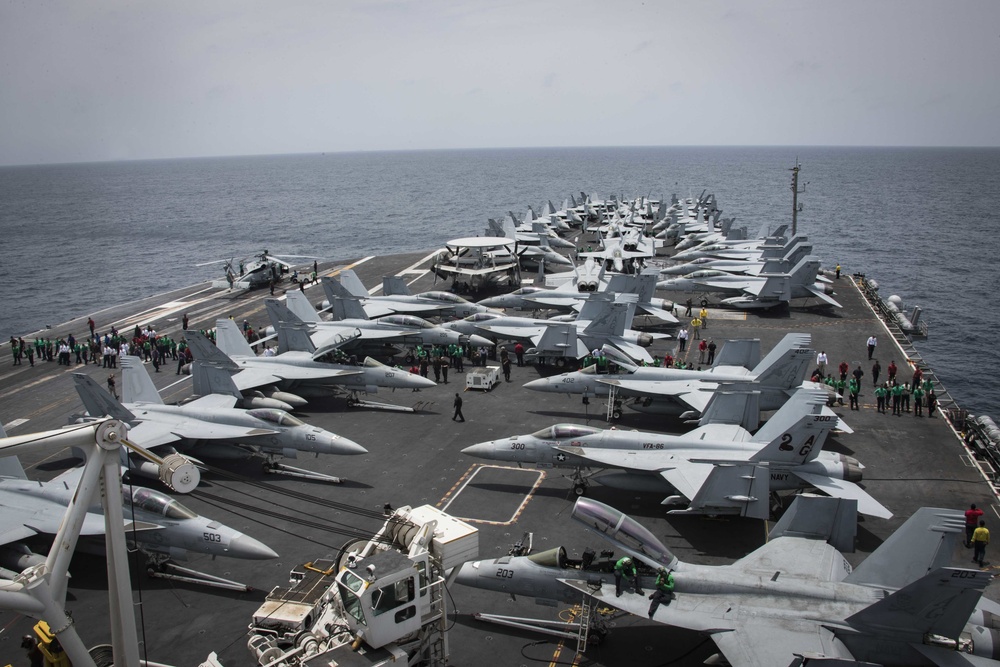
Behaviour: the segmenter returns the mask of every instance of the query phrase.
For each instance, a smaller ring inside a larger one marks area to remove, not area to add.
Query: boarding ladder
[[[577,646],[576,650],[577,654],[583,654],[587,646],[592,612],[592,598],[587,595],[583,595],[583,599],[580,607],[579,626],[577,638]]]
[[[616,410],[620,410],[618,399],[618,387],[615,385],[609,385],[609,394],[606,408],[606,421],[610,423],[615,419],[615,414]]]

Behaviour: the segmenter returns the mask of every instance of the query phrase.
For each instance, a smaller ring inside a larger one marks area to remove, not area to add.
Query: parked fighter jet
[[[184,333],[195,355],[195,394],[202,395],[212,392],[210,387],[199,388],[200,371],[199,364],[211,364],[232,373],[233,384],[241,391],[275,388],[282,390],[277,395],[282,396],[291,390],[309,397],[330,395],[338,388],[346,392],[376,393],[380,387],[394,389],[416,389],[434,387],[435,383],[426,378],[384,365],[373,359],[367,357],[361,365],[346,365],[314,361],[315,349],[305,327],[281,325],[278,330],[279,348],[289,350],[273,357],[256,356],[234,321],[220,318],[217,322],[217,348],[201,332],[189,331]]]
[[[737,347],[729,349],[734,341],[726,341],[714,365],[706,371],[640,366],[611,348],[604,348],[604,353],[625,371],[615,374],[598,374],[594,367],[530,381],[524,385],[527,389],[552,393],[578,394],[588,398],[614,394],[626,397],[639,397],[630,406],[639,411],[678,415],[693,410],[702,413],[715,389],[723,382],[753,382],[761,395],[761,410],[774,410],[780,408],[794,391],[802,384],[805,374],[815,355],[810,348],[811,335],[791,333],[786,335],[751,371],[741,363],[747,358],[738,358]],[[759,353],[759,340],[756,348]]]
[[[499,315],[488,313],[476,315],[457,323],[442,324],[452,330],[469,332],[474,328],[498,339],[519,341],[534,346],[536,355],[555,358],[560,365],[567,359],[580,359],[594,349],[608,344],[633,359],[653,361],[646,350],[656,338],[668,338],[667,334],[640,332],[627,328],[633,317],[638,297],[633,294],[592,293],[588,298],[576,320],[562,323],[546,320]]]
[[[475,588],[505,593],[516,599],[518,595],[536,598],[537,602],[556,601],[577,605],[581,598],[579,589],[564,584],[565,580],[589,580],[593,586],[612,582],[615,563],[620,556],[612,549],[602,549],[600,555],[588,545],[577,558],[570,557],[564,545],[536,553],[512,553],[493,560],[469,561],[462,565],[454,579],[457,583]],[[805,539],[824,540],[842,552],[854,552],[857,529],[857,501],[810,495],[799,495],[767,534],[768,542],[786,534]],[[641,587],[651,589],[658,565],[653,567],[641,560],[635,559]],[[641,535],[636,544],[659,545],[656,541],[643,539],[646,535],[642,527],[629,517],[623,515],[623,526],[628,525],[627,535]],[[661,552],[655,546],[649,551],[658,564]],[[579,504],[599,506],[595,501],[580,499]],[[532,619],[517,619],[529,623]],[[933,547],[929,540],[924,546]]]
[[[839,303],[828,295],[829,287],[816,281],[821,262],[811,257],[805,257],[789,272],[781,274],[761,274],[757,276],[738,275],[722,271],[700,270],[682,277],[659,282],[658,289],[688,292],[736,294],[740,296],[723,299],[721,304],[742,309],[769,308],[786,303],[794,298],[817,298],[831,306],[840,307]]]
[[[479,305],[491,308],[512,308],[522,310],[547,309],[570,310],[576,305],[578,300],[593,292],[605,291],[610,278],[605,276],[605,267],[593,258],[589,258],[569,271],[544,275],[544,282],[547,287],[541,287],[536,280],[536,285],[522,287],[510,293],[491,297],[479,301]]]
[[[736,274],[749,275],[759,275],[763,273],[785,272],[796,265],[805,257],[812,253],[813,244],[806,242],[806,237],[799,235],[789,240],[788,244],[770,245],[765,243],[759,256],[742,259],[729,259],[706,256],[683,263],[660,269],[660,274],[668,276],[684,276],[700,270],[718,270]]]
[[[993,575],[988,572],[948,567],[965,521],[960,512],[926,507],[917,512],[855,570],[835,548],[822,541],[789,535],[779,536],[731,565],[708,566],[682,562],[650,532],[621,512],[591,499],[578,499],[572,517],[648,567],[672,569],[675,597],[649,614],[649,599],[629,592],[617,598],[614,583],[586,581],[572,574],[564,583],[604,604],[668,625],[709,634],[729,664],[738,667],[804,664],[803,656],[818,664],[903,666],[922,665],[997,665],[1000,645],[997,623],[1000,605],[981,596]]]
[[[659,270],[650,267],[637,274],[612,274],[605,278],[603,267],[598,267],[598,276],[592,281],[570,280],[552,289],[536,287],[523,287],[512,293],[486,299],[479,303],[493,307],[512,308],[523,310],[580,310],[591,292],[607,292],[613,294],[627,293],[637,295],[636,314],[650,315],[670,324],[677,324],[678,320],[671,312],[674,303],[654,296]],[[591,257],[584,266],[597,267]],[[589,269],[584,268],[577,275],[588,275]]]
[[[559,424],[537,432],[479,443],[463,449],[463,453],[487,459],[536,464],[541,467],[573,467],[576,493],[584,493],[587,479],[582,469],[618,468],[626,471],[597,477],[602,484],[625,489],[669,494],[663,504],[682,504],[688,507],[670,513],[705,514],[734,514],[763,519],[768,518],[770,492],[814,487],[832,496],[858,499],[859,512],[888,519],[892,514],[859,486],[862,467],[855,458],[822,450],[826,438],[837,422],[837,416],[825,411],[826,392],[801,388],[755,435],[732,423],[717,425],[708,422],[712,415],[703,416],[698,429],[680,436],[634,431],[603,430],[576,424]],[[726,408],[743,419],[747,408],[727,401]],[[746,402],[753,392],[742,392]]]
[[[592,257],[603,262],[616,272],[631,271],[637,271],[642,261],[655,256],[659,241],[643,235],[641,231],[637,229],[619,228],[618,235],[604,238],[601,242],[602,246],[601,250],[579,253],[579,257]]]
[[[745,261],[759,257],[766,248],[780,248],[786,246],[790,240],[785,235],[788,225],[780,225],[778,228],[763,238],[748,239],[744,238],[732,238],[730,234],[725,238],[712,238],[704,239],[691,248],[678,252],[671,258],[675,261],[685,262],[706,257],[722,259],[736,259]]]
[[[369,342],[434,345],[444,345],[468,342],[477,346],[492,345],[491,341],[480,336],[468,337],[432,324],[416,316],[399,314],[369,320],[358,300],[351,298],[336,298],[332,305],[334,321],[322,321],[318,313],[302,292],[288,292],[285,304],[275,299],[265,299],[265,306],[274,325],[280,322],[304,322],[315,328],[312,338],[315,345],[317,358],[343,345],[345,336],[353,336],[359,329],[362,336],[353,344]]]
[[[110,416],[130,424],[129,438],[147,449],[160,451],[169,446],[189,450],[195,456],[221,459],[244,458],[258,453],[266,457],[265,467],[278,468],[276,461],[281,456],[295,458],[298,452],[348,455],[367,453],[366,449],[348,439],[320,428],[308,425],[283,410],[271,409],[240,410],[233,407],[237,399],[231,394],[208,394],[183,405],[165,405],[138,357],[122,356],[122,403],[97,385],[89,375],[74,373],[76,388],[91,417]],[[218,375],[211,382],[232,385],[232,379],[226,371],[209,367],[207,371]],[[136,460],[130,469],[142,474],[157,474],[148,462]]]
[[[248,559],[268,559],[278,557],[275,552],[257,540],[209,518],[199,515],[165,494],[155,490],[142,487],[124,486],[122,490],[124,515],[127,521],[126,536],[145,552],[183,560],[188,552]],[[44,561],[45,557],[33,553],[21,541],[39,534],[55,536],[77,487],[82,468],[71,469],[47,482],[28,480],[17,458],[9,455],[0,459],[0,563],[0,576],[10,578],[29,565]],[[100,507],[91,510],[84,520],[82,536],[103,537],[105,525]]]
[[[320,280],[327,297],[322,308],[328,308],[333,302],[335,297],[353,297],[360,300],[365,313],[370,319],[397,313],[424,316],[439,316],[451,318],[460,318],[489,310],[486,306],[473,303],[451,292],[441,291],[430,291],[413,295],[401,276],[384,276],[383,281],[383,296],[371,296],[352,269],[340,271],[339,277],[325,277]]]

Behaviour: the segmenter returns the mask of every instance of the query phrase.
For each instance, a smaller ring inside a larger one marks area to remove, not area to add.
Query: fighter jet
[[[612,583],[615,563],[619,557],[613,549],[601,550],[600,555],[590,547],[585,548],[577,558],[570,557],[563,545],[533,554],[515,553],[489,561],[472,561],[464,563],[453,580],[457,583],[479,589],[507,593],[513,598],[519,595],[532,597],[541,603],[553,601],[579,605],[581,595],[578,589],[564,584],[565,580],[588,580],[595,588],[602,583]],[[766,536],[769,541],[785,535],[793,535],[805,539],[824,540],[841,551],[853,553],[857,529],[857,502],[811,495],[799,495]],[[627,535],[639,537],[630,547],[642,544],[656,560],[657,566],[651,566],[642,560],[635,559],[641,586],[650,590],[663,553],[659,548],[659,543],[631,518],[622,515],[622,528]],[[602,507],[595,501],[580,499],[577,504],[589,507]],[[928,541],[923,546],[931,549],[934,544]]]
[[[380,363],[367,357],[361,365],[346,365],[314,361],[315,350],[306,327],[282,324],[278,329],[279,348],[288,350],[273,357],[257,356],[235,323],[227,319],[218,319],[217,324],[217,347],[200,332],[190,331],[184,333],[195,355],[194,371],[195,393],[201,396],[212,392],[212,388],[199,384],[204,375],[199,365],[205,364],[213,365],[232,373],[232,381],[241,392],[264,389],[274,396],[284,397],[291,391],[310,397],[330,395],[338,389],[351,393],[357,392],[376,393],[378,388],[401,389],[418,389],[436,386],[433,381]],[[280,389],[276,395],[271,389]]]
[[[407,314],[427,317],[436,316],[451,318],[459,318],[490,310],[485,306],[473,303],[452,292],[440,291],[430,291],[413,295],[401,276],[383,276],[382,296],[371,296],[352,269],[341,271],[338,277],[322,277],[321,282],[328,299],[321,306],[328,309],[336,297],[355,298],[360,300],[365,313],[370,319],[392,314]]]
[[[635,269],[640,266],[643,260],[655,257],[656,249],[661,242],[644,235],[637,229],[618,227],[617,235],[603,238],[601,242],[602,250],[579,253],[580,257],[592,257],[604,262],[606,266],[617,272]]]
[[[285,411],[276,409],[245,410],[234,408],[237,398],[230,393],[224,394],[215,393],[203,396],[183,405],[165,405],[141,361],[137,357],[122,356],[122,403],[98,386],[90,376],[74,372],[76,389],[91,417],[110,416],[130,424],[129,438],[147,449],[158,451],[173,447],[189,451],[193,456],[222,459],[243,458],[256,454],[264,455],[267,466],[275,466],[278,457],[296,458],[298,452],[347,455],[368,453],[366,449],[348,439],[320,428],[308,425]],[[232,379],[226,371],[209,367],[207,371],[218,375],[211,382],[232,385]],[[130,469],[142,474],[157,474],[148,462],[136,460]]]
[[[659,606],[652,615],[653,621],[710,635],[729,664],[738,667],[803,664],[802,657],[818,664],[904,666],[921,665],[998,665],[1000,637],[996,624],[1000,605],[981,596],[993,576],[989,572],[948,567],[964,523],[959,511],[923,507],[853,571],[846,559],[827,542],[787,534],[772,540],[729,566],[705,566],[683,562],[641,525],[613,508],[590,499],[579,499],[573,511],[574,518],[647,566],[673,569],[675,599]],[[614,585],[602,582],[599,588],[575,577],[565,583],[603,603],[642,617],[649,616],[649,599],[629,592],[616,598]]]
[[[722,424],[710,423],[714,415],[708,408],[697,429],[680,436],[637,431],[604,430],[576,424],[559,424],[533,433],[479,443],[463,449],[463,453],[486,459],[574,469],[575,492],[584,494],[588,477],[583,469],[620,469],[624,471],[597,477],[602,484],[616,488],[668,494],[663,504],[687,506],[669,513],[700,514],[733,514],[766,520],[769,514],[769,494],[774,491],[816,488],[832,496],[858,499],[860,512],[887,519],[893,515],[858,485],[863,468],[855,458],[822,450],[825,440],[837,423],[837,416],[825,411],[826,393],[820,390],[801,389],[753,436],[741,425],[753,392],[734,392],[719,409],[736,415]]]
[[[492,308],[512,308],[522,310],[551,309],[568,311],[577,305],[578,301],[591,293],[606,290],[610,278],[605,276],[605,267],[593,258],[589,258],[569,271],[544,275],[544,288],[536,281],[535,285],[522,287],[507,294],[490,297],[479,301],[480,305]]]
[[[627,328],[633,318],[638,296],[633,294],[592,293],[588,298],[575,321],[567,322],[488,314],[475,315],[461,322],[442,325],[457,331],[471,331],[474,327],[485,335],[500,339],[518,341],[534,347],[534,355],[556,358],[558,364],[564,363],[566,359],[579,359],[603,345],[609,345],[631,358],[651,362],[652,358],[646,350],[657,338],[668,338],[666,334],[642,332]]]
[[[810,334],[788,334],[750,371],[747,367],[754,357],[747,357],[742,343],[728,341],[723,345],[714,365],[706,371],[639,366],[610,347],[603,348],[604,353],[625,371],[615,374],[598,374],[595,367],[534,380],[523,385],[528,389],[552,393],[578,394],[588,398],[614,394],[626,397],[638,397],[630,406],[638,411],[677,415],[693,410],[699,413],[704,410],[714,390],[723,382],[753,382],[761,395],[761,410],[774,410],[780,408],[794,391],[802,384],[805,374],[815,355],[811,348]],[[754,349],[759,360],[759,340]]]
[[[828,295],[829,287],[816,281],[821,262],[813,257],[805,257],[788,273],[752,276],[740,275],[714,270],[700,270],[679,278],[670,279],[657,283],[657,289],[688,292],[713,293],[725,293],[739,295],[721,300],[722,305],[743,309],[758,309],[769,308],[788,303],[793,298],[817,298],[830,306],[841,307],[839,303]]]
[[[311,336],[316,348],[315,356],[320,357],[343,345],[346,337],[354,337],[356,331],[360,331],[360,338],[350,345],[363,344],[367,342],[434,345],[444,345],[468,342],[478,346],[490,346],[492,342],[480,336],[468,337],[432,324],[416,316],[399,314],[369,320],[358,300],[353,298],[336,298],[332,305],[334,321],[322,321],[318,313],[302,292],[288,292],[285,304],[275,299],[265,299],[265,305],[274,326],[281,322],[304,322],[315,328]]]
[[[512,293],[486,299],[479,303],[493,307],[512,308],[523,310],[580,310],[591,292],[599,292],[636,294],[638,297],[635,310],[637,314],[650,315],[670,324],[677,324],[678,320],[672,313],[673,302],[654,297],[659,271],[650,267],[637,274],[611,274],[605,279],[603,267],[599,267],[599,276],[592,281],[570,280],[555,288],[523,287]],[[590,275],[589,269],[585,268],[576,275]],[[586,262],[594,268],[593,259],[589,258]]]
[[[201,516],[165,494],[155,490],[142,487],[124,486],[122,490],[124,515],[127,521],[126,534],[144,552],[183,560],[188,552],[246,559],[268,559],[278,557],[275,552],[257,540],[207,517]],[[36,535],[56,535],[67,508],[76,490],[82,468],[71,469],[47,482],[28,480],[16,456],[0,457],[0,577],[11,578],[26,567],[44,561],[45,557],[31,552],[23,541]],[[91,510],[84,519],[81,535],[97,538],[104,536],[105,524],[101,509],[97,507]],[[91,546],[81,543],[80,547]]]
[[[759,256],[754,256],[747,259],[739,259],[719,258],[707,256],[660,269],[660,274],[668,276],[684,276],[699,270],[719,270],[737,274],[750,275],[758,275],[765,273],[785,272],[796,265],[805,257],[812,253],[813,245],[807,242],[805,236],[799,235],[789,240],[788,244],[769,245],[765,243]]]

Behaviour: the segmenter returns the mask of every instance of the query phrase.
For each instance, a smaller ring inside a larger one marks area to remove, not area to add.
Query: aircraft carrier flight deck
[[[201,496],[182,496],[182,502],[265,543],[281,556],[268,562],[197,557],[184,565],[253,585],[255,592],[239,593],[214,590],[132,574],[142,654],[151,661],[195,666],[213,650],[227,667],[255,664],[246,647],[248,623],[271,587],[287,584],[290,570],[306,562],[335,556],[348,538],[316,528],[282,522],[271,512],[339,522],[360,531],[375,531],[381,523],[352,515],[343,505],[373,510],[430,504],[478,526],[481,560],[503,556],[530,531],[535,552],[562,545],[575,558],[588,546],[598,553],[610,547],[569,519],[575,496],[567,471],[496,464],[464,456],[460,450],[480,441],[537,431],[562,421],[609,428],[604,400],[526,391],[523,383],[558,372],[553,366],[514,366],[510,380],[488,391],[466,390],[465,375],[452,368],[447,382],[418,392],[382,390],[370,399],[416,409],[411,413],[350,407],[342,398],[315,402],[298,413],[305,420],[367,447],[369,454],[346,457],[301,455],[291,464],[344,478],[340,485],[264,474],[258,461],[226,466],[255,484],[205,472]],[[858,412],[839,405],[833,408],[854,430],[854,434],[835,434],[826,443],[829,450],[856,457],[865,465],[863,487],[894,514],[892,519],[861,518],[858,530],[858,551],[847,558],[856,565],[920,506],[964,509],[974,502],[985,509],[988,525],[1000,525],[997,500],[980,467],[946,417],[880,414],[876,410],[866,346],[869,335],[878,336],[877,356],[884,370],[894,360],[904,381],[913,373],[905,356],[858,288],[847,264],[833,286],[842,309],[792,307],[779,313],[711,310],[704,336],[720,344],[730,338],[760,338],[763,355],[788,332],[811,333],[813,349],[826,351],[832,371],[843,361],[865,370]],[[450,644],[451,665],[699,665],[718,650],[709,638],[619,614],[610,615],[612,630],[603,643],[577,656],[574,643],[484,623],[473,616],[482,613],[569,620],[574,610],[452,584]],[[709,564],[728,564],[764,543],[769,523],[739,518],[667,515],[658,494],[620,491],[592,483],[586,494],[636,518],[685,561]],[[44,361],[14,366],[7,345],[0,357],[0,418],[11,436],[59,427],[84,410],[70,375],[85,372],[103,387],[109,371],[95,365],[67,367]],[[211,329],[219,317],[261,328],[268,323],[262,304],[268,289],[236,293],[202,284],[92,313],[99,331],[149,325],[178,339],[184,313],[193,329]],[[106,576],[101,558],[79,554],[73,561],[68,603],[80,635],[88,645],[108,642]],[[402,275],[414,293],[442,287],[429,270],[429,252],[319,264],[321,277],[351,266],[369,290],[380,286],[384,275]],[[18,643],[33,623],[6,610],[0,613],[0,663],[20,659]],[[176,374],[176,362],[168,362],[157,374],[146,364],[166,403],[180,401],[191,396],[191,377]],[[679,420],[626,410],[614,427],[679,433],[688,428]],[[22,460],[30,479],[48,479],[75,463],[67,451],[55,456]],[[86,316],[43,332],[52,337],[87,333]],[[676,348],[675,339],[657,340],[650,351],[660,357]],[[451,419],[455,392],[463,397],[464,424]],[[304,289],[311,303],[325,298],[318,283]],[[968,568],[971,553],[960,546],[953,563]],[[690,344],[686,356],[697,363],[698,351]],[[300,288],[284,280],[276,291]],[[986,596],[999,599],[994,586]]]

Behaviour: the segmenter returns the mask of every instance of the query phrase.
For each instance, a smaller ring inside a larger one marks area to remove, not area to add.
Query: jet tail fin
[[[798,495],[768,534],[768,541],[784,536],[824,540],[843,554],[855,552],[855,541],[858,523],[857,519],[858,507],[857,500],[813,495]]]
[[[813,350],[809,349],[811,342],[811,335],[791,333],[785,336],[757,366],[753,368],[752,374],[758,382],[769,387],[789,390],[799,386],[803,382],[806,371],[813,358]]]
[[[594,302],[597,307],[590,312],[597,311],[584,329],[585,334],[595,336],[622,336],[625,330],[631,322],[637,300],[637,296],[633,294],[618,294],[612,302],[610,296],[595,301],[595,297],[604,296],[602,292],[589,295],[578,319],[586,319],[583,314],[588,310],[587,306]]]
[[[122,369],[122,402],[137,403],[142,402],[156,404],[163,404],[163,400],[152,381],[140,358],[133,356],[125,356],[120,358]]]
[[[273,327],[277,330],[281,322],[296,323],[301,323],[303,320],[290,311],[286,305],[276,299],[265,299],[264,303]]]
[[[959,535],[964,535],[965,517],[956,510],[924,507],[918,510],[850,574],[844,581],[855,584],[897,589],[901,589],[925,575],[950,564]]]
[[[325,276],[321,278],[321,284],[327,297],[327,301],[332,304],[337,297],[345,297],[349,298],[355,296],[338,280],[329,276]]]
[[[749,383],[734,383],[721,385],[713,394],[706,406],[699,421],[700,427],[711,423],[739,425],[748,431],[756,430],[760,424],[759,391],[754,391]]]
[[[575,328],[572,324],[553,324],[547,326],[538,341],[536,347],[536,354],[542,356],[550,356],[573,358],[577,358],[577,340]]]
[[[227,319],[219,319],[216,326],[217,336],[217,346],[210,346],[216,351],[215,358],[205,358],[209,361],[221,361],[223,356],[231,365],[233,370],[239,369],[237,365],[229,359],[228,355],[247,357],[252,357],[256,355],[246,338],[234,321]],[[210,341],[204,340],[211,345]],[[195,349],[196,355],[200,356]]]
[[[819,270],[821,266],[821,262],[814,257],[810,256],[802,259],[789,273],[789,277],[793,285],[809,285],[815,282]]]
[[[939,568],[845,619],[847,623],[856,628],[877,627],[880,631],[897,630],[909,633],[931,634],[956,640],[962,632],[992,577],[990,572],[952,568]]]
[[[837,417],[820,414],[828,397],[824,389],[798,389],[794,395],[782,406],[752,438],[752,442],[763,443],[763,447],[751,457],[751,461],[793,463],[802,464],[818,456],[829,433],[837,424]]]
[[[383,282],[382,291],[384,295],[412,296],[412,294],[405,280],[402,276],[393,275],[383,277]]]
[[[230,371],[235,371],[239,369],[238,365],[219,347],[215,345],[200,331],[189,330],[184,332],[185,338],[192,351],[195,361],[209,363],[225,368]],[[221,342],[223,320],[219,320],[217,328],[217,336]],[[250,356],[254,356],[251,350]]]
[[[303,293],[299,291],[289,291],[286,296],[286,305],[288,309],[304,322],[318,322],[322,321],[319,314]]]
[[[332,321],[340,321],[348,319],[353,319],[368,320],[369,318],[363,307],[361,301],[355,297],[351,296],[347,297],[337,297],[331,301]]]
[[[726,366],[739,366],[750,370],[760,363],[760,339],[733,339],[725,341],[716,357],[713,367]]]
[[[277,327],[278,344],[280,352],[295,351],[309,352],[311,355],[315,354],[316,348],[310,336],[309,325],[302,323],[296,323],[282,322]]]
[[[213,364],[205,363],[195,360],[193,374],[195,379],[193,390],[196,395],[207,396],[211,394],[217,394],[233,396],[238,400],[243,398],[229,371]]]
[[[90,376],[80,373],[74,373],[73,377],[76,389],[88,413],[94,417],[109,416],[130,423],[135,422],[135,416],[116,399],[98,385]]]
[[[345,269],[340,272],[339,277],[339,283],[353,296],[360,298],[369,297],[368,292],[356,274],[352,269]]]

